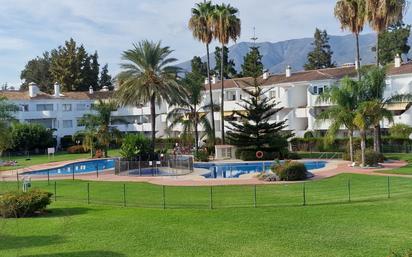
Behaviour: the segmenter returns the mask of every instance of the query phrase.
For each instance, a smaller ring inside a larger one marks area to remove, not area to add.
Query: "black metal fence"
[[[193,170],[193,156],[186,155],[180,155],[178,156],[174,155],[159,157],[159,160],[149,161],[133,160],[129,160],[115,159],[115,174],[122,176],[170,176],[183,175],[190,174]]]

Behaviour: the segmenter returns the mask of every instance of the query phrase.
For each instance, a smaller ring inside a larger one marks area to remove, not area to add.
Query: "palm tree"
[[[380,103],[380,108],[376,110],[375,116],[378,117],[372,120],[376,121],[372,124],[374,132],[374,151],[379,152],[381,151],[381,136],[380,121],[379,116],[381,115],[380,110],[384,110],[386,106],[394,103],[411,102],[412,100],[412,94],[400,94],[394,95],[387,97],[384,94],[387,85],[386,82],[386,69],[378,67],[373,67],[368,69],[363,76],[363,82],[364,89],[362,95],[365,100],[372,100],[376,101]]]
[[[359,82],[346,77],[340,82],[340,86],[335,86],[321,94],[317,100],[319,102],[329,102],[334,105],[317,115],[317,121],[330,121],[331,123],[327,133],[327,139],[333,138],[343,126],[348,130],[349,142],[349,153],[351,162],[354,162],[353,149],[353,134],[356,128],[354,121],[355,116],[354,113],[358,106],[361,86]]]
[[[203,98],[203,87],[202,78],[197,78],[188,74],[186,78],[183,81],[184,95],[175,103],[175,107],[172,111],[168,113],[167,119],[171,121],[169,129],[173,129],[177,124],[181,124],[183,128],[182,135],[191,135],[194,131],[195,146],[196,156],[199,149],[199,139],[201,138],[199,134],[199,124],[204,129],[205,133],[209,138],[212,136],[213,132],[211,125],[207,117],[207,112],[217,110],[219,107],[211,104],[200,106]]]
[[[362,79],[361,78],[360,71],[360,56],[359,39],[359,35],[363,30],[365,22],[366,14],[366,5],[364,0],[338,0],[335,6],[334,13],[335,17],[340,21],[342,31],[343,30],[348,30],[352,32],[355,36],[356,44],[356,64],[358,76],[358,80]]]
[[[240,35],[241,31],[241,21],[237,16],[238,10],[230,5],[222,3],[221,5],[216,5],[215,10],[212,16],[213,34],[216,39],[221,43],[221,65],[220,69],[221,91],[221,130],[221,134],[222,144],[225,144],[224,123],[224,78],[224,47],[228,44],[230,40],[236,41]]]
[[[366,11],[367,19],[369,23],[373,30],[377,33],[376,46],[376,62],[378,67],[380,63],[379,60],[379,37],[380,33],[387,29],[391,25],[397,23],[403,19],[404,12],[406,8],[407,2],[406,0],[366,0]]]
[[[211,42],[213,38],[213,34],[211,18],[215,8],[210,1],[205,1],[202,3],[197,3],[195,8],[192,8],[192,15],[189,21],[189,29],[192,30],[194,37],[206,45],[207,59],[207,75],[209,90],[210,103],[213,107],[213,102],[212,85],[210,75],[210,52],[209,47]],[[213,146],[216,144],[215,135],[214,111],[211,112],[212,128],[212,137]]]
[[[110,143],[113,139],[119,141],[121,132],[110,123],[114,122],[111,115],[112,112],[117,110],[118,105],[115,101],[111,100],[107,101],[100,100],[92,106],[92,110],[96,113],[85,114],[79,121],[81,125],[82,123],[85,127],[84,131],[80,131],[74,135],[74,138],[83,137],[83,147],[91,152],[91,157],[93,157],[93,152],[99,148],[104,152],[104,157],[108,157],[107,156]],[[116,121],[123,122],[121,119],[116,119]]]
[[[137,106],[143,103],[150,103],[151,123],[151,130],[152,152],[155,148],[156,124],[156,105],[160,105],[163,101],[170,102],[175,94],[179,94],[181,90],[177,80],[177,74],[180,69],[174,66],[169,65],[178,59],[169,57],[173,51],[168,47],[162,47],[160,42],[154,42],[145,40],[133,45],[133,49],[128,50],[123,52],[122,59],[128,62],[120,64],[123,70],[117,77],[120,83],[119,89],[116,93],[116,97],[122,106]]]

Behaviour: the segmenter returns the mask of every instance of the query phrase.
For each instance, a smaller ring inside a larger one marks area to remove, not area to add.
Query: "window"
[[[313,92],[314,94],[318,94],[318,87],[317,86],[313,86]]]
[[[72,128],[73,127],[73,123],[72,120],[63,120],[63,128]]]
[[[226,91],[225,98],[226,101],[235,101],[236,99],[236,92],[234,91]]]
[[[37,104],[36,106],[36,110],[39,111],[53,111],[53,104]]]
[[[269,91],[269,97],[272,98],[276,98],[276,90],[273,90]]]
[[[324,89],[323,87],[319,87],[318,89],[318,93],[319,95],[323,93]]]
[[[83,121],[82,123],[82,118],[78,118],[76,119],[77,123],[77,127],[83,127],[84,125]]]
[[[77,112],[78,111],[82,111],[86,110],[86,104],[77,104],[76,107]]]
[[[67,111],[65,112],[70,111],[72,110],[72,105],[70,104],[62,104],[62,111]]]
[[[20,111],[24,112],[28,112],[29,110],[29,105],[27,104],[20,104],[19,109]]]

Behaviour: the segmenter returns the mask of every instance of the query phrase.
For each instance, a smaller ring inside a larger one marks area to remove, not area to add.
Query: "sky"
[[[163,45],[171,47],[174,51],[173,56],[181,62],[191,59],[195,55],[205,55],[204,45],[194,39],[187,26],[191,9],[198,0],[58,0],[0,0],[0,85],[6,83],[11,86],[17,87],[21,84],[20,73],[27,61],[41,55],[45,51],[58,47],[71,37],[85,46],[87,50],[91,52],[98,51],[100,65],[108,63],[110,73],[115,76],[119,71],[120,58],[123,51],[132,47],[132,43],[145,39],[156,41],[161,40]],[[249,41],[253,34],[254,26],[259,42],[268,41],[272,42],[305,37],[312,37],[316,27],[326,29],[331,35],[342,35],[347,33],[341,31],[338,23],[333,15],[334,0],[226,0],[225,3],[229,3],[239,9],[239,13],[242,23],[242,32],[239,41]],[[410,10],[405,20],[408,24],[412,23],[412,15]],[[364,33],[370,32],[367,28]]]

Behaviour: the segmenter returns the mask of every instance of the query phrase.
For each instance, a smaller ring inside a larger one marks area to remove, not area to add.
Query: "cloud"
[[[77,42],[84,44],[89,51],[98,51],[100,58],[100,64],[109,63],[109,70],[114,74],[119,71],[120,56],[123,51],[131,47],[132,42],[137,42],[143,39],[160,40],[175,50],[174,55],[183,62],[195,55],[204,55],[204,46],[195,40],[187,27],[187,22],[190,16],[190,10],[198,0],[116,0],[74,0],[66,1],[44,0],[40,1],[30,0],[16,0],[14,1],[2,1],[0,8],[0,50],[3,65],[0,66],[0,84],[8,81],[18,83],[20,72],[28,60],[62,44],[72,36]],[[250,41],[255,26],[260,41],[277,41],[303,37],[312,37],[315,27],[327,29],[330,34],[342,34],[333,15],[334,0],[294,0],[284,1],[262,0],[233,0],[228,2],[239,9],[242,22],[242,34],[239,41]],[[3,67],[7,62],[7,68]]]

